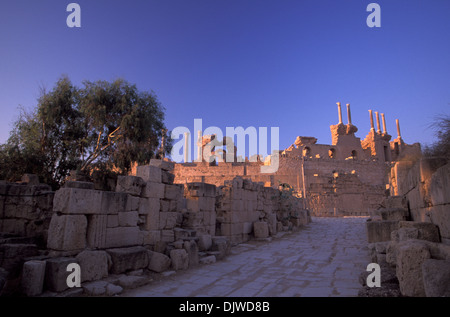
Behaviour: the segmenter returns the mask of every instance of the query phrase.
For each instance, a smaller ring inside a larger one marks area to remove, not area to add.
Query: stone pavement
[[[361,286],[358,281],[358,277],[366,268],[369,261],[365,224],[367,217],[327,218],[313,217],[311,223],[296,232],[288,233],[269,242],[253,241],[233,247],[232,252],[226,259],[209,265],[204,265],[184,271],[179,271],[172,275],[139,288],[126,291],[120,296],[145,297],[161,296],[159,297],[174,296],[184,297],[203,296],[252,297],[256,296],[279,297],[305,296],[307,297],[356,296]]]

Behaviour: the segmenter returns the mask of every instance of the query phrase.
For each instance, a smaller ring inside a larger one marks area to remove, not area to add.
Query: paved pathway
[[[145,297],[150,296],[178,296],[182,297],[203,296],[227,296],[246,297],[261,296],[276,297],[309,296],[319,297],[326,296],[356,296],[360,287],[358,280],[360,273],[364,271],[369,261],[365,228],[366,218],[319,218],[313,217],[313,222],[299,231],[287,234],[270,242],[252,242],[231,248],[233,253],[224,260],[210,265],[204,265],[185,271],[180,271],[160,281],[156,281],[142,287],[124,292],[121,296]]]

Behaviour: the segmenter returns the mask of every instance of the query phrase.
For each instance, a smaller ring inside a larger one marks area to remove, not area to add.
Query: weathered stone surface
[[[450,187],[450,163],[449,163],[437,169],[433,174],[431,178],[429,191],[431,199],[433,205],[442,205],[450,203],[450,191],[448,190]]]
[[[267,238],[269,235],[269,231],[267,222],[257,222],[253,223],[253,229],[255,238]]]
[[[204,251],[209,250],[212,246],[212,239],[211,235],[207,234],[203,234],[199,235],[198,245],[199,251]]]
[[[105,248],[107,244],[106,242],[107,238],[107,231],[109,218],[112,215],[90,215],[87,230],[87,243],[88,247],[93,248]],[[110,221],[116,220],[118,226],[118,218],[116,219]],[[113,215],[117,217],[119,216]]]
[[[105,248],[110,248],[131,246],[142,245],[143,241],[142,238],[143,238],[138,227],[118,227],[114,228],[106,228],[106,235]]]
[[[175,241],[175,237],[174,230],[161,230],[161,241],[169,243]]]
[[[141,166],[137,166],[136,176],[140,177],[146,182],[150,182],[161,183],[162,179],[162,177],[161,168],[155,166],[149,165],[145,165]]]
[[[22,290],[25,295],[30,297],[39,295],[42,293],[44,282],[46,262],[44,261],[32,260],[24,263],[22,271],[22,275],[21,282]]]
[[[187,252],[183,249],[175,249],[170,251],[171,267],[175,270],[184,270],[188,269],[189,265],[189,257]]]
[[[381,218],[382,220],[399,221],[407,220],[409,217],[409,213],[407,209],[403,208],[385,208],[387,209],[380,210]]]
[[[155,230],[143,231],[144,230],[140,231],[140,233],[143,237],[143,245],[154,245],[158,242],[161,241],[161,231],[159,230]]]
[[[192,241],[185,241],[183,246],[186,251],[188,255],[189,260],[188,263],[189,267],[195,267],[199,262],[198,246],[194,240],[190,240]]]
[[[149,281],[146,277],[138,276],[126,275],[124,275],[119,278],[118,283],[121,287],[128,289],[131,289],[139,287],[145,285],[149,283]]]
[[[130,211],[128,212],[119,212],[118,215],[118,220],[119,226],[126,227],[132,227],[137,226],[139,218],[138,212],[136,211]]]
[[[119,294],[123,291],[123,287],[104,281],[95,281],[93,282],[89,282],[82,285],[84,291],[86,295],[93,296],[113,296]]]
[[[152,271],[160,273],[164,271],[168,270],[171,264],[171,259],[167,256],[163,254],[158,252],[148,251],[149,262],[148,269]]]
[[[87,219],[85,215],[58,215],[56,212],[51,219],[48,231],[47,247],[54,250],[59,250],[63,251],[84,249],[86,245]]]
[[[71,272],[67,270],[68,265],[72,263],[78,263],[78,260],[76,258],[62,257],[57,258],[53,258],[46,260],[45,285],[48,290],[56,292],[60,292],[68,289],[67,282],[67,278]]]
[[[165,187],[166,185],[162,183],[146,182],[146,183],[142,191],[142,197],[147,198],[160,198],[160,199],[164,198],[165,191]]]
[[[111,257],[112,265],[110,271],[114,274],[118,274],[139,269],[144,268],[148,266],[148,258],[147,249],[137,246],[136,247],[124,248],[108,249],[106,250]]]
[[[142,198],[136,196],[128,195],[127,199],[126,208],[125,206],[125,211],[138,211],[139,209],[140,199]]]
[[[162,170],[161,169],[162,177],[162,183],[167,184],[172,184],[174,183],[175,175],[170,172]]]
[[[125,176],[119,175],[117,179],[116,192],[122,192],[127,193],[134,196],[140,196],[142,191],[142,187],[143,187],[145,183],[141,177],[133,176]]]
[[[106,213],[106,210],[102,210],[102,200],[104,192],[96,190],[76,188],[60,188],[55,194],[53,202],[53,211],[62,213],[67,214],[99,214]]]
[[[368,242],[371,243],[375,242],[388,241],[391,239],[391,232],[399,228],[398,221],[367,221],[366,225]]]
[[[174,168],[175,163],[170,161],[157,159],[151,159],[150,161],[150,165],[153,166],[158,167],[165,171],[172,171]]]
[[[69,181],[71,180],[64,182],[63,188],[74,188],[85,189],[94,190],[94,183],[92,182],[74,181]]]
[[[217,260],[220,260],[226,257],[231,251],[231,244],[227,238],[223,236],[215,236],[213,237],[212,238],[212,245],[211,249],[212,251],[216,251],[220,252],[216,255]]]
[[[127,198],[131,196],[131,195],[125,193],[119,192],[115,192],[105,191],[103,192],[101,208],[103,214],[117,214],[117,213],[125,211],[127,206]]]
[[[422,265],[422,273],[424,285],[425,293],[427,297],[450,297],[450,261],[433,259],[426,259]]]
[[[76,256],[76,258],[80,266],[81,272],[81,282],[98,280],[107,277],[108,273],[109,265],[111,261],[109,256],[107,252],[103,251],[94,251],[84,250]]]
[[[196,182],[191,182],[193,183],[189,183],[185,184],[185,191],[187,194],[187,196],[196,197],[216,197],[216,186],[215,186],[211,184]]]
[[[430,241],[433,242],[440,242],[439,229],[436,225],[431,223],[425,222],[406,221],[402,221],[400,222],[399,223],[399,227],[402,228],[412,228],[417,229],[417,239]]]
[[[182,185],[174,184],[173,185],[165,184],[165,187],[164,198],[170,200],[176,200],[181,197],[183,192],[183,188]]]
[[[406,240],[408,241],[399,242],[397,251],[396,262],[396,274],[399,281],[400,289],[401,293],[405,296],[422,297],[426,295],[422,276],[422,265],[426,259],[430,259],[430,253],[428,249],[427,244],[419,240]]]
[[[216,263],[216,257],[214,255],[211,255],[207,256],[200,258],[199,262],[200,264],[204,264],[206,265]]]

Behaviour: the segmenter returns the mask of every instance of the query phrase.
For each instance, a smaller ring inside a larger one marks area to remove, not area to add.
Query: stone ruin
[[[443,159],[437,158],[430,158],[416,161],[406,161],[398,162],[391,168],[390,179],[391,191],[393,195],[386,198],[379,209],[373,211],[367,225],[367,234],[372,262],[380,264],[381,270],[381,289],[364,287],[363,296],[450,297],[450,164]],[[365,285],[365,278],[363,273],[362,284]]]
[[[55,193],[46,185],[39,184],[35,176],[27,175],[20,184],[0,182],[0,233],[0,295],[51,296],[113,295],[121,292],[123,288],[137,287],[147,283],[153,274],[163,274],[222,259],[229,254],[231,245],[254,239],[268,240],[279,231],[296,229],[311,221],[308,211],[303,209],[302,199],[287,195],[278,189],[266,188],[261,184],[237,177],[220,186],[197,182],[182,184],[174,184],[174,163],[164,160],[151,160],[149,165],[136,167],[136,175],[118,176],[115,191],[96,190],[93,183],[69,180]],[[66,280],[69,274],[67,266],[76,262],[81,268],[81,287],[69,288]]]

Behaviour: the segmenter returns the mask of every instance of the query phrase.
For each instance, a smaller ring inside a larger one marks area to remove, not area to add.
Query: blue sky
[[[288,147],[300,135],[317,137],[318,143],[331,144],[329,126],[338,122],[336,102],[352,105],[352,121],[359,129],[357,136],[363,139],[370,129],[368,109],[385,113],[388,132],[396,138],[395,119],[400,119],[402,136],[407,143],[430,143],[434,140],[433,130],[428,127],[436,115],[450,114],[450,0],[401,0],[375,1],[381,6],[381,28],[369,28],[366,23],[368,0],[231,0],[77,1],[81,8],[81,28],[68,28],[66,6],[72,1],[52,0],[33,1],[1,0],[0,9],[0,143],[6,142],[20,105],[28,108],[35,107],[40,85],[51,89],[61,74],[67,74],[74,84],[80,85],[83,80],[112,80],[121,77],[136,85],[141,90],[153,90],[166,110],[166,124],[169,129],[184,125],[193,131],[194,118],[202,118],[204,127],[217,126],[224,130],[228,126],[280,127],[280,149]]]

